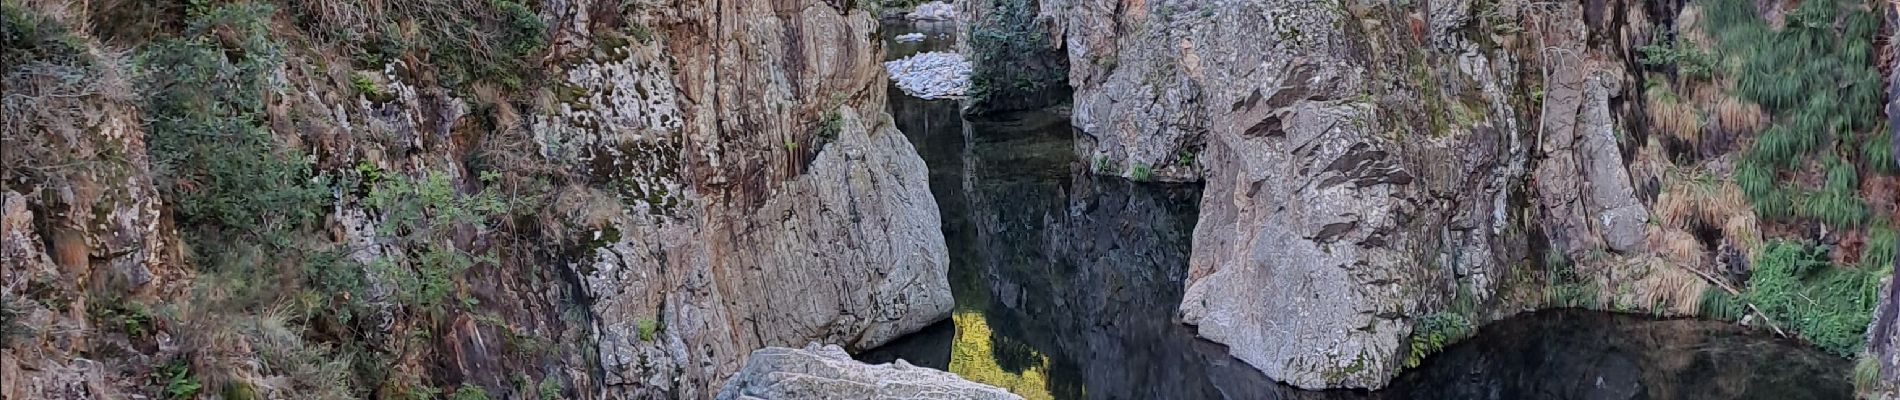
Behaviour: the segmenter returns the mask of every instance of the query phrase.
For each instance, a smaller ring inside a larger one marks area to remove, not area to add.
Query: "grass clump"
[[[1829,352],[1851,358],[1860,351],[1877,297],[1878,285],[1886,269],[1850,268],[1829,263],[1826,257],[1827,249],[1786,241],[1771,242],[1756,256],[1752,273],[1741,299],[1757,307],[1771,318],[1793,329],[1800,337]]]
[[[1736,94],[1763,107],[1773,115],[1774,124],[1760,131],[1737,165],[1735,178],[1762,216],[1773,219],[1810,218],[1838,226],[1858,226],[1872,216],[1855,194],[1855,164],[1867,164],[1838,159],[1834,156],[1879,157],[1878,150],[1845,151],[1855,146],[1866,148],[1854,138],[1879,136],[1854,134],[1875,128],[1883,96],[1882,78],[1872,64],[1872,41],[1880,21],[1868,11],[1841,0],[1806,1],[1787,15],[1784,28],[1774,29],[1761,19],[1746,0],[1704,0],[1706,34],[1717,39],[1717,53],[1731,55]],[[1828,156],[1823,187],[1819,191],[1783,186],[1781,172],[1801,168],[1818,151]],[[1652,50],[1661,57],[1670,55],[1668,51]]]
[[[1429,315],[1419,320],[1411,337],[1408,353],[1403,363],[1404,368],[1413,368],[1418,366],[1426,356],[1437,353],[1449,345],[1475,332],[1474,324],[1462,314],[1449,312],[1442,312]]]
[[[1137,181],[1147,181],[1151,179],[1152,173],[1152,167],[1144,163],[1137,163],[1132,166],[1129,175],[1130,179]]]

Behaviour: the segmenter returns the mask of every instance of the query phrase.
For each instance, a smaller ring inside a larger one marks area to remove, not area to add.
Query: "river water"
[[[1005,388],[1031,399],[1722,399],[1851,399],[1848,360],[1718,321],[1667,320],[1575,310],[1547,311],[1500,321],[1396,378],[1382,391],[1304,391],[1277,383],[1227,353],[1225,346],[1200,339],[1173,317],[1181,297],[1200,188],[1091,176],[1074,154],[1067,109],[1055,108],[965,121],[956,101],[923,101],[891,88],[891,114],[930,168],[930,187],[939,205],[950,256],[949,277],[957,305],[951,319],[859,356],[867,362],[888,362],[900,358],[916,365],[954,372],[968,379]],[[882,32],[890,59],[923,51],[950,51],[955,30],[887,22]],[[894,36],[921,30],[930,36],[923,43],[897,43]]]

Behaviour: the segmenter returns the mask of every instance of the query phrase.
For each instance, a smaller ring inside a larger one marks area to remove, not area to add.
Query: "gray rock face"
[[[697,1],[655,5],[635,18],[643,25],[670,28],[656,40],[629,44],[569,66],[564,80],[583,94],[535,119],[545,155],[581,169],[617,191],[575,195],[575,223],[592,246],[573,268],[582,279],[595,319],[605,398],[706,398],[755,349],[820,341],[860,349],[876,346],[949,316],[952,302],[946,277],[947,256],[924,164],[885,113],[886,78],[874,39],[875,19],[866,12],[806,0],[793,7],[767,2],[730,2],[713,11]],[[589,10],[587,2],[574,2],[571,10]],[[586,39],[578,29],[568,38]]]
[[[840,347],[833,345],[820,346],[814,343],[800,349],[777,347],[764,348],[753,352],[742,369],[729,380],[716,397],[721,400],[878,399],[905,400],[1019,400],[1022,398],[996,387],[968,381],[946,372],[913,366],[901,360],[891,364],[869,365],[854,360]]]
[[[1619,123],[1613,119],[1609,101],[1620,89],[1619,78],[1579,57],[1584,51],[1581,20],[1557,25],[1574,33],[1555,36],[1561,39],[1546,54],[1561,65],[1578,65],[1573,68],[1553,68],[1544,85],[1546,92],[1541,121],[1540,150],[1549,157],[1539,164],[1535,173],[1542,206],[1548,213],[1545,218],[1553,245],[1565,254],[1573,257],[1592,250],[1608,248],[1621,252],[1640,250],[1649,212],[1636,198],[1630,177],[1616,140]]]
[[[1228,345],[1233,354],[1272,377],[1303,388],[1380,387],[1414,355],[1411,342],[1417,319],[1447,311],[1452,300],[1481,304],[1498,302],[1510,261],[1525,257],[1521,210],[1508,197],[1527,182],[1531,135],[1520,110],[1519,54],[1496,47],[1492,28],[1464,29],[1483,20],[1468,2],[1434,2],[1428,7],[1394,8],[1379,2],[1154,2],[1130,4],[1103,0],[1044,1],[1042,11],[1064,36],[1076,92],[1074,122],[1084,134],[1076,148],[1101,173],[1162,180],[1206,180],[1180,316],[1204,337]],[[1506,1],[1488,12],[1511,18],[1577,19],[1578,6],[1524,9]],[[1627,175],[1621,187],[1600,188],[1593,206],[1634,217],[1643,209],[1612,195],[1630,193]],[[1643,217],[1611,219],[1602,226],[1636,230],[1617,237],[1620,244],[1640,244]],[[1621,168],[1612,136],[1594,144],[1603,165]],[[1606,183],[1616,174],[1604,169]]]

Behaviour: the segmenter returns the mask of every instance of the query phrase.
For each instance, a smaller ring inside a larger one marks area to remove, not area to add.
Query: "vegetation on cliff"
[[[1740,250],[1726,272],[1740,293],[1706,292],[1700,309],[1705,316],[1736,319],[1747,318],[1786,330],[1832,353],[1852,357],[1861,351],[1881,280],[1888,275],[1895,252],[1894,167],[1887,143],[1890,129],[1881,117],[1885,84],[1877,68],[1874,39],[1882,23],[1870,8],[1882,6],[1846,0],[1800,2],[1783,16],[1779,28],[1762,17],[1757,4],[1740,0],[1705,0],[1692,3],[1677,31],[1639,49],[1652,72],[1646,94],[1650,123],[1671,149],[1671,163],[1720,175],[1724,165],[1711,160],[1733,160],[1733,169],[1720,184],[1738,187],[1749,209],[1761,220],[1760,228],[1739,227],[1736,222],[1692,216],[1669,207],[1658,208],[1669,225],[1695,226],[1726,235],[1722,242]],[[1704,202],[1706,208],[1723,202]]]

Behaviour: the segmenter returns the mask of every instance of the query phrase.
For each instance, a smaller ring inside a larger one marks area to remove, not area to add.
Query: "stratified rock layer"
[[[654,40],[634,42],[570,64],[565,81],[583,95],[549,109],[536,119],[545,155],[589,172],[612,191],[601,218],[577,222],[595,244],[574,267],[592,304],[606,398],[705,398],[755,349],[820,341],[859,349],[873,347],[947,317],[952,303],[946,278],[947,257],[924,165],[885,112],[885,78],[872,14],[821,1],[790,2],[661,2],[631,22],[661,28]],[[588,49],[586,23],[569,30],[573,48]],[[584,1],[567,5],[579,19],[590,6]]]

